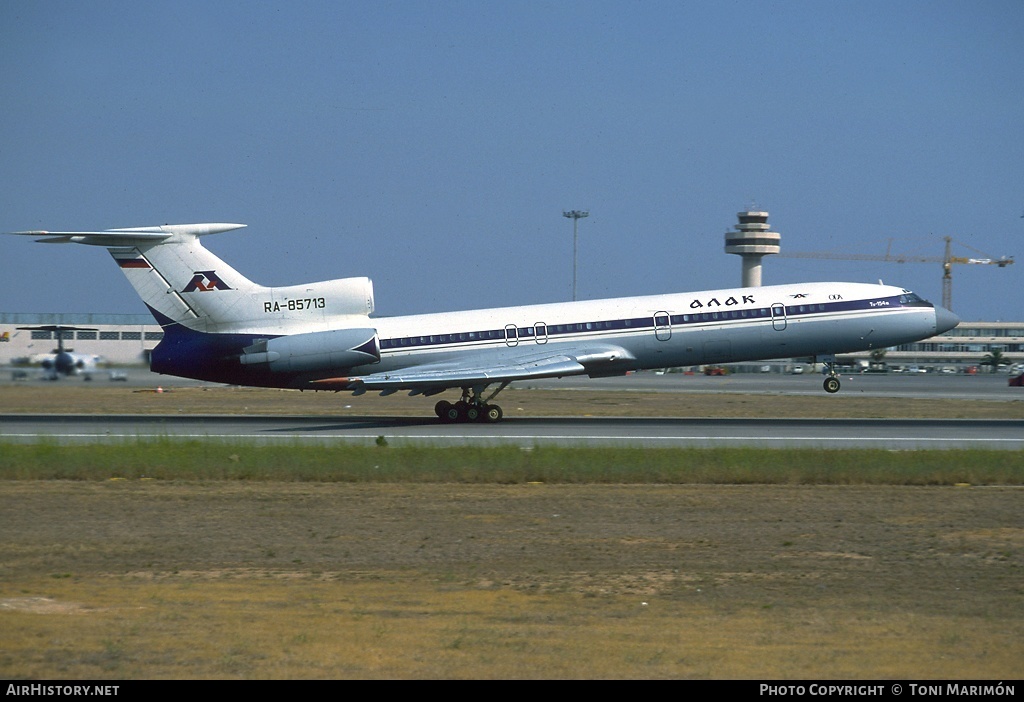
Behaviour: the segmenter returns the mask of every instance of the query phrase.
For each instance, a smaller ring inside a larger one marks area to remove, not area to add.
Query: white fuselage
[[[763,359],[801,355],[824,355],[890,346],[935,334],[936,318],[932,306],[901,306],[892,302],[907,291],[889,286],[843,283],[811,283],[803,284],[623,298],[372,319],[381,341],[381,362],[359,370],[378,372],[437,362],[447,357],[521,355],[530,348],[550,353],[556,346],[603,345],[622,347],[630,357],[622,365],[640,368]]]

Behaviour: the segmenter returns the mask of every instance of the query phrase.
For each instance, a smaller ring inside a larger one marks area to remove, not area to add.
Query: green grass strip
[[[639,449],[635,448],[483,447],[437,448],[433,447],[264,445],[156,439],[112,445],[0,444],[0,480],[75,480],[144,479],[201,481],[228,480],[333,482],[521,484],[531,482],[561,483],[676,484],[950,485],[958,483],[1024,485],[1024,451],[926,450],[915,451],[806,449],[692,448]]]

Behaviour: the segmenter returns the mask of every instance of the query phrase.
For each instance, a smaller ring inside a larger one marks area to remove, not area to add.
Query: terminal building
[[[1017,363],[1024,361],[1024,322],[962,322],[959,326],[941,335],[919,342],[899,346],[887,351],[885,358],[888,364],[898,363],[931,366],[950,366],[961,368],[976,365],[988,354],[997,351],[1005,355],[1010,362]]]

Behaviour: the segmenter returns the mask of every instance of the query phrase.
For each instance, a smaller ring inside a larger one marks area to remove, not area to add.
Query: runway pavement
[[[748,446],[767,448],[795,447],[810,448],[955,449],[974,448],[1024,450],[1024,420],[962,420],[786,419],[512,418],[496,424],[441,424],[435,419],[370,417],[328,418],[321,416],[183,416],[7,415],[0,417],[0,440],[33,442],[41,439],[73,443],[119,442],[156,437],[285,443],[350,443],[371,445],[383,436],[390,445],[451,446],[471,445],[566,446],[701,447]]]
[[[508,418],[497,424],[442,425],[435,418],[259,416],[93,416],[0,415],[0,439],[18,441],[56,440],[71,442],[121,441],[149,437],[172,437],[275,442],[337,442],[372,443],[382,436],[391,444],[451,446],[474,445],[671,446],[725,446],[920,449],[988,448],[1021,450],[1024,446],[1024,422],[1017,420],[730,419],[604,418]],[[521,383],[517,386],[565,390],[590,389],[702,394],[822,395],[821,375],[739,374],[722,377],[646,373],[606,379],[568,378]],[[1024,389],[1008,387],[1006,374],[964,375],[921,374],[842,375],[843,392],[870,397],[1004,401],[1024,400]],[[147,369],[128,369],[126,385],[178,387],[202,383],[151,374]],[[105,374],[99,374],[85,386],[98,387],[113,384]],[[79,377],[56,382],[85,383]],[[18,383],[43,383],[33,378]],[[13,382],[6,377],[0,384]]]

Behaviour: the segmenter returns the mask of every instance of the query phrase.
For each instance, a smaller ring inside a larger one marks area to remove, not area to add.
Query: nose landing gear
[[[823,387],[826,392],[832,394],[837,393],[841,387],[838,371],[836,369],[836,363],[834,357],[826,357],[823,361],[825,368],[825,372],[827,376],[824,380]]]

